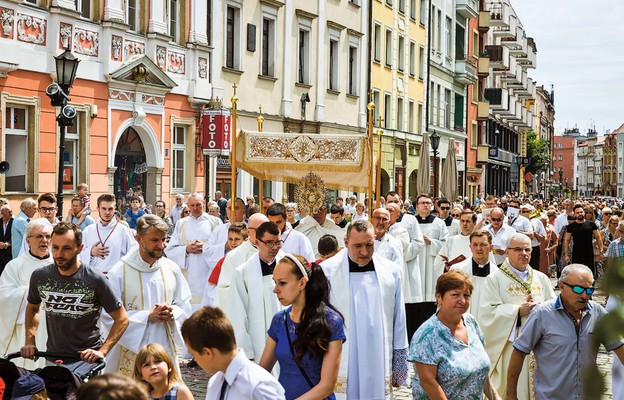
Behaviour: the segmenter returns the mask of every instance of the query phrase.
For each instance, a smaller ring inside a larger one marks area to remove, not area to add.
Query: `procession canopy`
[[[365,192],[368,188],[368,177],[371,172],[370,157],[370,150],[367,136],[363,134],[317,134],[283,133],[241,131],[237,138],[236,165],[240,168],[260,179],[278,181],[297,184],[306,173],[312,172],[320,177],[328,188],[352,191]]]

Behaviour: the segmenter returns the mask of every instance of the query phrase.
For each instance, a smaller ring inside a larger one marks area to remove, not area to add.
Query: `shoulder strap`
[[[286,329],[286,334],[288,342],[292,357],[303,376],[306,381],[310,387],[311,388],[315,387],[305,371],[302,367],[300,363],[300,362],[295,355],[293,346],[289,331],[287,319],[287,310],[284,310],[284,321]]]

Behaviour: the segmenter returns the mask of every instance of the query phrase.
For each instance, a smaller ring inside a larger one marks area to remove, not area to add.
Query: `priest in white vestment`
[[[283,308],[273,292],[275,285],[273,279],[273,270],[277,262],[283,257],[284,253],[280,251],[281,245],[280,230],[273,222],[265,222],[257,228],[255,241],[259,251],[245,263],[235,269],[230,290],[230,298],[227,306],[224,310],[233,326],[236,339],[237,346],[243,349],[248,358],[259,362],[266,343],[267,332],[274,315]]]
[[[339,227],[331,220],[326,218],[327,214],[327,208],[324,204],[316,213],[311,216],[301,220],[295,229],[305,235],[309,239],[314,255],[314,259],[319,259],[320,255],[318,252],[318,242],[321,237],[326,234],[330,234],[336,237],[340,247],[343,247],[345,231]]]
[[[407,380],[408,368],[406,359],[408,344],[406,332],[405,309],[403,303],[401,276],[401,267],[374,253],[375,232],[372,224],[366,220],[359,220],[348,225],[345,241],[346,248],[321,264],[331,286],[330,293],[330,301],[343,314],[348,346],[343,346],[342,354],[335,394],[337,399],[356,399],[363,400],[392,398],[392,387],[398,387]]]
[[[0,276],[0,355],[16,352],[20,351],[25,342],[25,327],[24,323],[27,298],[31,275],[34,270],[54,262],[50,253],[52,227],[46,219],[37,219],[29,222],[26,226],[24,240],[28,245],[30,250],[9,262]],[[47,339],[46,321],[43,309],[35,339],[37,348],[45,351]],[[12,361],[17,366],[31,370],[45,365],[45,361],[42,357],[37,363],[28,359],[20,358]]]
[[[244,201],[240,198],[236,198],[234,214],[232,213],[231,206],[231,200],[227,201],[226,211],[228,222],[218,225],[211,233],[207,241],[204,245],[204,249],[205,257],[208,259],[209,267],[212,270],[218,261],[229,251],[233,249],[229,248],[228,239],[228,230],[232,223],[245,223],[245,206]]]
[[[283,242],[282,249],[283,253],[300,255],[310,262],[316,261],[315,254],[309,239],[302,233],[290,227],[286,220],[286,207],[279,203],[274,203],[266,209],[266,214],[270,221],[276,224],[279,228],[281,232],[281,239]]]
[[[466,210],[461,213],[459,222],[461,230],[460,234],[449,237],[436,257],[434,264],[435,268],[438,269],[443,268],[446,272],[455,264],[463,261],[457,257],[464,256],[464,260],[469,259],[472,255],[470,244],[470,234],[474,231],[476,219],[476,214],[470,210]]]
[[[487,278],[483,289],[481,305],[479,312],[480,319],[479,324],[486,340],[485,348],[490,358],[491,364],[490,376],[499,393],[505,393],[508,367],[513,349],[512,343],[521,331],[532,309],[538,304],[551,299],[555,296],[550,280],[545,274],[533,269],[529,265],[531,250],[531,241],[526,235],[519,233],[514,233],[509,239],[506,245],[507,258],[496,272],[490,274]],[[533,355],[525,358],[523,367],[518,382],[518,400],[524,400],[532,399],[530,364]]]
[[[212,270],[209,258],[209,252],[204,250],[204,246],[208,241],[213,230],[222,223],[220,218],[212,216],[204,212],[204,196],[199,193],[192,193],[189,197],[187,203],[191,213],[188,217],[180,219],[177,223],[166,249],[166,256],[179,266],[187,280],[192,296],[190,301],[194,311],[200,307],[205,285]]]
[[[235,269],[239,266],[245,263],[259,251],[256,245],[256,230],[261,224],[270,220],[264,214],[258,213],[250,215],[247,225],[248,240],[227,254],[223,263],[216,290],[213,306],[218,307],[225,311],[227,310],[230,297],[230,290]]]
[[[120,297],[127,311],[130,324],[117,344],[111,349],[106,358],[105,373],[118,373],[132,377],[134,362],[141,347],[150,343],[158,343],[165,348],[177,367],[179,363],[182,349],[184,344],[180,330],[182,322],[191,315],[190,289],[178,266],[172,261],[163,257],[168,226],[161,218],[151,214],[147,214],[138,219],[136,224],[138,248],[133,250],[112,268],[107,276],[115,293]],[[109,330],[113,321],[106,313],[102,313],[102,323]]]
[[[400,266],[403,266],[403,246],[401,241],[388,233],[390,221],[390,213],[385,208],[379,208],[373,211],[373,224],[375,231],[375,253],[376,253]]]
[[[504,223],[504,217],[503,210],[499,208],[493,208],[489,217],[491,223],[483,228],[490,232],[493,238],[493,248],[492,252],[496,261],[497,265],[501,265],[506,260],[506,246],[508,239],[516,233],[515,229],[509,225]]]
[[[470,277],[473,288],[471,296],[470,307],[468,311],[471,314],[479,321],[479,311],[482,300],[485,282],[486,278],[492,273],[496,272],[498,269],[491,254],[492,246],[492,242],[491,234],[484,230],[476,230],[469,235],[471,254],[467,259],[452,266],[449,270],[458,270],[463,272]]]
[[[99,215],[99,220],[94,224],[87,226],[83,232],[83,241],[84,247],[80,255],[80,261],[84,264],[100,272],[105,274],[125,255],[137,246],[133,231],[125,225],[118,223],[114,215],[116,200],[114,196],[110,194],[103,194],[97,198],[97,208]]]

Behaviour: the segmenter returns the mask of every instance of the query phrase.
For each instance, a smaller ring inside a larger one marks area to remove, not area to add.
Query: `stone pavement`
[[[185,382],[193,394],[196,400],[205,400],[206,387],[209,375],[199,368],[186,368],[185,361],[181,367],[182,374]],[[606,352],[601,345],[597,361],[601,374],[605,377],[606,390],[602,397],[602,400],[612,400],[611,387],[611,362],[612,355]],[[405,400],[412,399],[411,386],[414,372],[413,365],[410,364],[410,379],[408,385],[398,388],[394,390],[394,399],[399,400]],[[594,300],[604,305],[605,301],[605,297],[598,292],[594,298]]]

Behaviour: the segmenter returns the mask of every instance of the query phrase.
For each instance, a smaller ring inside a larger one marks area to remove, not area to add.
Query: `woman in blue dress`
[[[436,287],[437,313],[420,326],[413,336],[410,345],[408,360],[414,362],[417,373],[414,378],[412,389],[414,399],[450,399],[481,400],[484,392],[489,400],[500,400],[499,395],[489,379],[490,362],[484,347],[484,337],[474,317],[466,312],[470,305],[470,298],[473,287],[469,277],[460,271],[449,271],[438,278]]]
[[[337,379],[343,342],[347,339],[344,333],[343,317],[329,302],[329,284],[319,264],[308,262],[303,256],[288,254],[277,263],[273,273],[273,279],[276,285],[274,291],[282,305],[291,306],[275,314],[269,328],[267,342],[260,361],[262,367],[270,372],[277,361],[280,365],[279,383],[284,387],[287,399],[336,399],[333,392]]]

